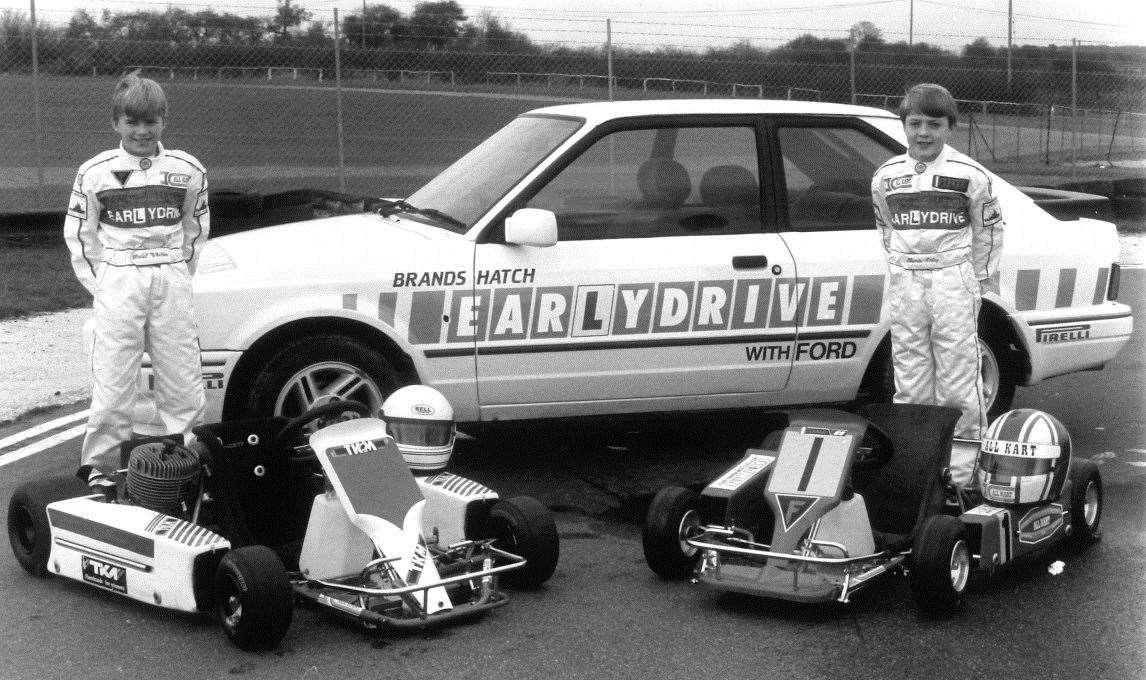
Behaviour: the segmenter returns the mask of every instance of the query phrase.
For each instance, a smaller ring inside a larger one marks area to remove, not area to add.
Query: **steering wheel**
[[[852,463],[852,472],[863,472],[873,470],[885,464],[893,457],[893,446],[891,438],[876,424],[869,422],[863,438],[857,449],[856,455]]]
[[[307,427],[322,420],[349,413],[353,413],[358,417],[370,417],[372,414],[368,406],[354,400],[342,400],[324,403],[314,407],[302,414],[288,421],[276,435],[274,443],[276,449],[292,448],[297,452],[289,458],[294,462],[307,462],[315,459],[315,454],[307,444],[296,444]]]

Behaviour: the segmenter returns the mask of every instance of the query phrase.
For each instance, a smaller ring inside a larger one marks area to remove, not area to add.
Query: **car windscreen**
[[[433,222],[445,228],[462,231],[470,227],[531,170],[579,128],[584,120],[535,115],[523,115],[512,121],[443,171],[407,199],[407,203],[421,210],[436,211],[453,219],[457,223]]]

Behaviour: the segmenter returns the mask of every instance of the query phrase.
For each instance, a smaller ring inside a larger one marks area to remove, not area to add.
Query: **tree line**
[[[1112,47],[1089,44],[1078,47],[1024,45],[1009,51],[980,37],[957,52],[924,43],[888,42],[874,23],[862,21],[842,38],[821,38],[808,33],[770,50],[742,41],[731,46],[698,50],[674,48],[622,48],[613,50],[614,75],[621,79],[663,78],[758,85],[774,89],[795,86],[825,92],[825,99],[839,99],[842,93],[857,92],[895,94],[914,81],[939,79],[962,99],[1017,101],[1041,105],[1070,102],[1072,68],[1077,79],[1080,106],[1141,111],[1146,90],[1146,47]],[[272,16],[243,16],[211,8],[193,12],[176,7],[97,13],[77,8],[65,26],[37,26],[37,42],[41,69],[52,74],[115,74],[130,66],[187,67],[265,66],[333,68],[334,22],[318,20],[295,0],[279,0]],[[337,32],[342,54],[342,67],[353,69],[452,71],[458,83],[485,82],[490,72],[605,74],[604,45],[573,47],[536,43],[489,12],[470,18],[455,0],[418,3],[408,15],[384,4],[367,4],[361,12],[341,15]],[[31,63],[31,23],[23,14],[8,9],[0,14],[0,72],[28,71]]]

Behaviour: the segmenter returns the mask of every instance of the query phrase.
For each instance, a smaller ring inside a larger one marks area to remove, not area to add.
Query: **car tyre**
[[[523,557],[528,561],[524,567],[503,573],[501,579],[507,586],[517,588],[537,588],[549,579],[555,571],[559,558],[559,538],[555,521],[549,509],[538,500],[526,495],[502,500],[496,503],[490,511],[490,537],[497,539],[494,546]]]
[[[916,536],[912,547],[909,582],[916,603],[925,615],[938,618],[953,614],[962,607],[971,572],[971,552],[962,522],[957,518],[946,515],[935,515],[926,519]]]
[[[293,612],[293,591],[282,562],[270,548],[258,544],[232,550],[223,557],[215,573],[213,594],[215,614],[225,634],[240,649],[254,651],[272,649],[282,640],[290,626]]]
[[[642,544],[646,562],[651,570],[663,579],[679,579],[688,576],[693,570],[699,550],[684,542],[700,525],[697,494],[691,490],[683,487],[667,487],[655,495],[646,514],[642,535]]]
[[[987,403],[986,411],[988,422],[992,422],[999,416],[1011,408],[1018,382],[1018,370],[1014,363],[1008,340],[997,330],[991,327],[984,327],[981,323],[979,331],[984,393]]]
[[[51,531],[47,513],[47,506],[56,501],[89,495],[91,491],[83,481],[73,475],[60,475],[25,483],[18,487],[10,499],[7,512],[7,526],[10,543],[17,562],[32,576],[44,577],[50,574],[47,566],[51,548]]]
[[[986,411],[989,423],[1011,408],[1018,382],[1018,370],[1014,363],[1008,342],[996,331],[981,324],[979,343],[982,365],[984,395],[987,399]],[[865,379],[865,384],[869,385],[868,400],[875,403],[889,403],[893,401],[896,392],[893,361],[889,352]]]
[[[354,400],[362,403],[378,414],[384,399],[405,382],[389,360],[378,351],[355,339],[338,335],[316,335],[295,340],[271,355],[256,373],[250,383],[245,417],[261,417],[275,415],[295,417],[318,405],[337,400]]]
[[[1072,461],[1070,472],[1071,480],[1071,490],[1070,507],[1072,527],[1070,543],[1077,547],[1084,547],[1100,539],[1099,526],[1102,514],[1103,498],[1103,484],[1097,465],[1089,460],[1076,459]]]

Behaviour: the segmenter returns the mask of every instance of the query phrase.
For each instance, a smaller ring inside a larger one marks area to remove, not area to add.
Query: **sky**
[[[849,27],[861,21],[871,21],[889,42],[922,42],[956,50],[982,36],[995,46],[1007,45],[1008,0],[718,0],[585,0],[557,3],[540,0],[488,0],[488,5],[458,0],[471,19],[489,11],[505,25],[528,36],[535,42],[576,46],[599,45],[605,41],[605,19],[611,19],[614,45],[637,47],[673,47],[689,49],[726,46],[744,40],[761,49],[772,49],[806,33],[825,38],[846,37]],[[1109,45],[1146,45],[1146,4],[1140,0],[1012,0],[1013,44],[1069,45],[1072,40]],[[175,6],[194,11],[208,7],[241,15],[271,16],[276,0],[241,0],[216,5],[203,0],[0,0],[0,10],[11,9],[29,14],[29,4],[34,1],[38,20],[63,25],[78,7],[97,14],[103,8],[119,12]],[[361,12],[362,0],[292,0],[312,12],[314,19],[329,21],[336,7],[341,14]],[[386,4],[408,15],[417,3],[413,0],[397,0],[379,3],[367,0],[368,4]]]

